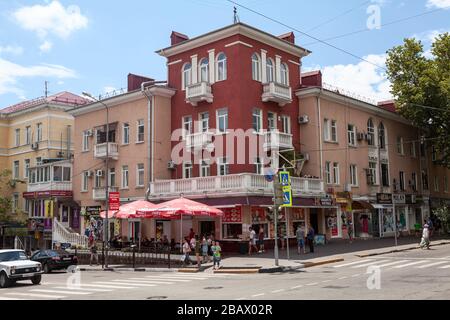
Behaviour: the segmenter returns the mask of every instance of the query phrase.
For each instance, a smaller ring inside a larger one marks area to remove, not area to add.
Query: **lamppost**
[[[105,265],[105,268],[108,268],[108,259],[109,237],[109,146],[109,107],[104,103],[101,100],[97,99],[92,95],[86,92],[81,93],[87,97],[104,106],[106,110],[106,158],[105,162],[106,170],[105,174],[106,176],[106,190],[105,194],[106,212],[104,228],[103,235],[103,239],[105,251],[105,257],[104,261]]]

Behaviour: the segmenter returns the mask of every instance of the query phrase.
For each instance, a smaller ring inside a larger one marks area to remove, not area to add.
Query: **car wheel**
[[[5,272],[1,272],[3,273],[0,273],[0,288],[6,288],[11,285],[11,281],[10,280],[7,276]]]
[[[43,269],[44,273],[47,273],[45,274],[51,273],[51,269],[49,265],[46,263],[45,265],[44,263]]]
[[[31,280],[34,286],[35,285],[39,285],[41,281],[42,277],[41,275],[37,275],[35,276],[34,276]]]

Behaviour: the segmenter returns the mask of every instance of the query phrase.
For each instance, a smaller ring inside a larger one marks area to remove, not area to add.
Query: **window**
[[[229,167],[228,160],[225,156],[224,158],[218,158],[218,175],[220,176],[224,176],[229,174]]]
[[[324,132],[324,140],[326,141],[330,141],[330,120],[328,119],[324,119],[324,128],[323,126]]]
[[[125,145],[129,144],[130,140],[129,138],[130,134],[130,128],[129,123],[125,123],[123,124],[122,133],[122,143]]]
[[[89,131],[84,131],[83,134],[82,147],[82,151],[84,152],[89,151]]]
[[[31,126],[27,126],[25,132],[25,141],[26,145],[29,145],[31,142]]]
[[[432,156],[432,160],[433,162],[437,160],[437,152],[435,147],[433,146],[432,145],[432,150],[431,154]]]
[[[89,173],[88,171],[84,171],[82,175],[82,183],[81,190],[82,192],[86,192],[88,191],[88,187]]]
[[[399,174],[399,184],[400,184],[399,186],[401,191],[404,191],[405,189],[405,176],[403,171],[400,171]]]
[[[137,127],[137,142],[144,142],[144,120],[142,119],[140,120],[138,120]]]
[[[381,149],[385,149],[386,147],[386,141],[385,128],[383,123],[380,123],[378,131],[379,139],[379,146]]]
[[[203,160],[201,161],[200,176],[203,177],[207,177],[211,175],[210,171],[210,167],[209,160]]]
[[[200,82],[209,82],[209,60],[206,58],[202,58],[199,65],[199,72]]]
[[[37,126],[37,134],[36,141],[38,142],[42,141],[42,123],[38,123]]]
[[[267,126],[269,131],[272,131],[276,129],[277,128],[276,121],[276,114],[272,112],[268,112],[268,124]]]
[[[102,181],[101,177],[99,177],[96,173],[95,175],[95,188],[101,188],[102,186]],[[100,170],[95,170],[95,172],[99,171]]]
[[[356,133],[355,126],[349,124],[348,127],[348,144],[351,146],[356,146]]]
[[[223,226],[222,233],[223,239],[238,239],[238,236],[243,234],[243,225],[240,223],[223,223],[222,226]]]
[[[401,155],[404,155],[403,140],[403,138],[401,137],[397,137],[397,153]]]
[[[24,162],[24,178],[29,178],[29,173],[30,163],[30,159],[25,159]]]
[[[328,142],[337,142],[337,121],[335,120],[324,119],[324,140]]]
[[[333,183],[337,185],[338,184],[340,183],[340,178],[339,167],[339,163],[335,163],[337,162],[333,163]]]
[[[369,119],[367,125],[368,143],[369,146],[374,146],[375,144],[375,131],[372,119]]]
[[[182,90],[183,90],[187,89],[185,88],[191,85],[192,81],[192,67],[191,63],[187,63],[183,66],[182,79]]]
[[[425,190],[429,190],[428,177],[427,173],[425,172],[427,171],[422,171],[421,175],[422,185],[422,189]]]
[[[368,184],[371,185],[376,185],[377,183],[377,163],[375,162],[369,162],[368,179]]]
[[[358,184],[357,166],[355,165],[350,165],[350,184],[353,186],[357,186]]]
[[[260,109],[253,109],[252,119],[252,123],[254,132],[258,133],[262,131],[262,110]]]
[[[183,162],[183,178],[186,179],[192,178],[192,171],[193,167],[191,162]]]
[[[227,80],[227,59],[225,54],[224,53],[220,53],[217,58],[217,81]]]
[[[388,164],[386,163],[381,163],[381,170],[382,186],[385,187],[389,187],[390,183],[389,182],[389,173]]]
[[[124,189],[129,187],[129,170],[128,166],[122,166],[122,183],[121,187]]]
[[[252,56],[252,79],[257,81],[261,81],[261,62],[259,57],[258,54],[254,53]]]
[[[109,171],[109,186],[115,187],[116,185],[116,175],[115,168],[110,168]]]
[[[228,129],[228,111],[227,109],[217,110],[217,115],[218,131],[222,133],[226,132]]]
[[[434,178],[434,190],[435,192],[439,192],[439,178],[440,177],[436,176]]]
[[[416,155],[416,143],[413,141],[412,143],[411,141],[410,148],[411,157],[414,157],[415,159]]]
[[[12,204],[12,210],[15,214],[16,213],[19,211],[19,195],[18,193],[14,193],[13,195]]]
[[[447,193],[448,193],[449,189],[448,184],[448,177],[446,176],[445,175],[443,180],[444,184],[444,192]]]
[[[140,187],[144,186],[144,163],[143,165],[142,163],[137,165],[136,186]]]
[[[14,161],[13,166],[13,178],[17,180],[19,179],[19,165],[20,167],[19,161]]]
[[[331,141],[336,142],[337,142],[337,121],[333,120],[331,122]]]
[[[201,132],[208,132],[209,130],[209,113],[207,112],[200,114],[200,121],[201,129],[200,127]]]
[[[289,84],[289,74],[288,67],[285,63],[281,63],[280,67],[281,79],[281,84],[288,86]]]
[[[15,129],[15,145],[16,147],[20,146],[20,129]]]
[[[282,132],[288,134],[292,133],[291,132],[291,128],[290,117],[288,116],[283,116],[281,117],[282,121]]]
[[[42,165],[42,158],[41,157],[37,157],[36,160],[36,166],[38,166]]]
[[[28,214],[30,214],[30,207],[31,209],[30,203],[31,201],[27,199],[23,199],[24,201],[24,211]]]
[[[417,191],[417,174],[414,172],[413,171],[412,176],[411,187],[414,192]]]
[[[328,162],[328,160],[325,164],[325,172],[326,182],[327,184],[331,184],[332,183],[331,172],[331,162]]]
[[[267,83],[274,82],[274,65],[273,60],[269,58],[266,63],[266,67]]]
[[[183,132],[183,136],[186,137],[186,135],[190,135],[193,133],[193,129],[192,116],[186,116],[182,118]]]
[[[58,166],[54,166],[56,167],[53,167],[53,181],[57,182],[61,182],[63,178],[63,172],[62,167]]]
[[[258,157],[256,157],[254,161],[254,167],[255,171],[253,171],[257,174],[262,175],[263,173],[263,166],[260,158]]]

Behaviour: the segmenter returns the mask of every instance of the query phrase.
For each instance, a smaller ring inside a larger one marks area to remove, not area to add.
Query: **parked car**
[[[76,256],[64,250],[40,250],[33,253],[31,260],[39,262],[42,264],[43,271],[46,273],[49,273],[54,270],[58,270],[67,269],[69,266],[78,264],[78,260]]]
[[[31,280],[34,285],[40,284],[41,280],[41,274],[43,273],[41,263],[34,261],[29,260],[29,259],[23,250],[0,250],[0,288],[5,288],[13,284],[17,281],[27,280]]]

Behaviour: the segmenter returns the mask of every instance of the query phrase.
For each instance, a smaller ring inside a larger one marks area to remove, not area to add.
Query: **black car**
[[[40,250],[32,254],[31,260],[34,261],[41,262],[44,273],[49,273],[53,270],[59,270],[66,269],[70,266],[78,264],[78,260],[75,255],[63,250]]]

